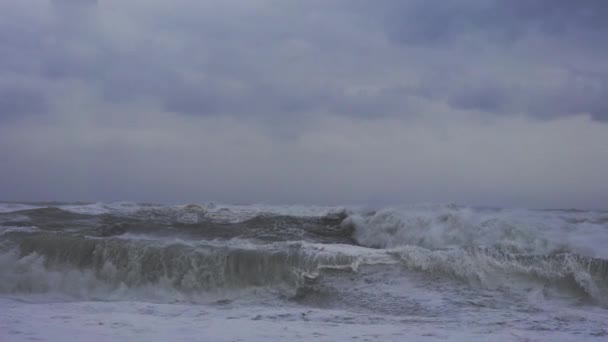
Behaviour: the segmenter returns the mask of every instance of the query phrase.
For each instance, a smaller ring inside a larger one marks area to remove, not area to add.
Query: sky
[[[214,201],[233,203],[371,204],[449,203],[489,206],[546,208],[608,208],[608,2],[603,0],[374,0],[21,0],[0,2],[0,199],[19,201],[131,201],[180,203]]]

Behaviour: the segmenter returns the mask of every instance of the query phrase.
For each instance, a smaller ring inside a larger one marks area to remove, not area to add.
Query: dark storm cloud
[[[544,119],[549,119],[573,114],[588,113],[592,118],[602,121],[608,120],[608,75],[602,74],[592,74],[577,72],[572,72],[568,79],[561,83],[552,86],[536,87],[524,84],[516,85],[501,84],[495,81],[470,87],[463,87],[453,91],[449,96],[448,103],[456,108],[501,114],[517,113],[525,114]]]
[[[568,30],[575,29],[590,30],[592,31],[608,29],[608,23],[605,19],[608,15],[608,3],[601,0],[583,0],[579,1],[557,0],[517,1],[504,1],[500,1],[495,11],[500,19],[497,24],[513,22],[514,25],[523,23],[534,26],[545,32],[553,34],[561,34]]]
[[[427,44],[444,43],[466,34],[482,34],[494,39],[500,39],[506,42],[519,38],[532,31],[536,31],[551,35],[562,35],[571,31],[582,31],[593,34],[607,29],[608,3],[601,0],[584,0],[580,1],[560,0],[517,1],[499,0],[458,0],[436,1],[413,0],[409,1],[386,0],[358,4],[365,10],[378,15],[391,39],[401,43],[416,44]]]
[[[482,68],[493,63],[491,58],[501,55],[510,60],[511,68],[528,63],[565,69],[579,65],[584,76],[594,72],[593,66],[580,65],[588,58],[599,59],[598,53],[606,44],[596,44],[608,27],[604,20],[608,5],[602,1],[483,1],[479,0],[443,1],[318,1],[239,8],[240,2],[215,7],[182,0],[160,13],[152,13],[154,5],[124,8],[139,11],[132,24],[142,24],[129,42],[117,44],[122,32],[109,37],[99,22],[105,19],[93,0],[54,0],[50,18],[29,23],[15,21],[12,26],[3,24],[0,69],[60,82],[72,79],[83,80],[110,102],[155,101],[163,110],[190,115],[229,115],[247,117],[281,118],[322,113],[368,118],[416,115],[421,101],[444,102],[458,110],[472,110],[502,115],[521,114],[547,119],[588,112],[595,119],[605,119],[606,80],[601,76],[574,82],[575,77],[562,78],[552,85],[538,85],[533,79],[523,78],[515,82],[501,79],[511,71],[496,72]],[[558,53],[576,45],[579,50],[571,60],[550,61],[544,65],[542,53],[515,43],[533,34],[540,36],[540,50],[549,47]],[[397,46],[386,45],[373,31],[375,26]],[[391,70],[402,79],[382,80],[382,72],[390,76]],[[411,50],[419,45],[432,47],[425,52]],[[370,84],[368,78],[375,73],[377,80]],[[404,54],[401,60],[391,57],[396,53]],[[475,53],[483,47],[486,55]]]
[[[351,78],[356,80],[356,66],[366,69],[375,62],[358,40],[357,32],[331,32],[347,24],[339,17],[328,15],[315,19],[291,17],[299,9],[282,6],[280,12],[262,9],[262,16],[227,11],[226,18],[195,11],[189,13],[181,10],[188,2],[179,2],[133,38],[132,46],[117,46],[115,37],[102,34],[98,26],[99,14],[92,10],[95,1],[63,1],[55,0],[49,17],[11,28],[12,32],[4,34],[5,48],[13,58],[0,61],[0,68],[54,82],[81,80],[101,94],[106,101],[121,103],[144,100],[155,101],[163,110],[190,115],[227,115],[253,117],[279,118],[321,112],[366,117],[391,115],[407,107],[397,87],[390,85],[374,91],[346,89]],[[292,42],[303,45],[304,53],[300,55],[289,47]],[[166,41],[175,42],[181,46],[167,48]],[[310,16],[319,15],[321,8],[315,8]],[[235,22],[227,20],[233,14]]]
[[[436,101],[444,101],[455,109],[479,111],[490,114],[521,114],[543,119],[548,119],[585,113],[598,120],[605,120],[608,116],[608,70],[604,61],[608,56],[608,45],[605,40],[608,33],[608,2],[599,0],[570,1],[566,0],[511,1],[493,0],[425,1],[421,0],[405,1],[382,0],[375,2],[359,2],[353,11],[366,15],[382,28],[389,39],[407,49],[421,46],[428,49],[428,56],[445,55],[444,63],[454,65],[454,72],[436,83],[420,85],[424,93]],[[546,69],[563,75],[549,83],[521,71],[535,64],[538,70]],[[506,61],[510,66],[503,71],[497,72]],[[489,63],[495,70],[483,69]],[[514,81],[512,74],[523,74]]]

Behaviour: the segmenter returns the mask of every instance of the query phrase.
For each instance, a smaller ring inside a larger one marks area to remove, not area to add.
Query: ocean
[[[197,204],[167,205],[116,202],[112,203],[0,203],[0,341],[171,341],[265,341],[269,340],[362,341],[608,341],[608,211],[497,209],[453,205],[413,205],[382,208],[347,207]]]

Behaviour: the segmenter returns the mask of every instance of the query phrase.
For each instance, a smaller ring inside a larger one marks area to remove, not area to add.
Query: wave
[[[331,243],[353,243],[351,229],[340,224],[346,216],[346,212],[335,212],[320,216],[293,216],[262,212],[247,218],[237,214],[241,220],[220,220],[200,206],[191,205],[177,208],[141,208],[127,215],[123,212],[108,214],[89,214],[53,207],[26,209],[15,212],[0,214],[0,222],[1,226],[20,227],[34,227],[43,231],[72,232],[95,237],[107,237],[128,234],[153,235],[164,237],[175,237],[199,239],[219,239],[246,238],[270,241],[304,241]]]
[[[295,295],[299,288],[316,279],[324,269],[343,269],[355,271],[360,263],[379,253],[373,252],[362,252],[351,246],[306,244],[300,243],[251,244],[245,243],[197,243],[97,238],[58,234],[40,233],[12,235],[13,246],[6,246],[0,256],[0,293],[45,293],[50,292],[65,293],[79,297],[95,295],[107,296],[113,293],[129,290],[138,291],[153,289],[186,296],[209,292],[255,288],[279,288],[290,296]]]
[[[533,284],[540,284],[547,289],[564,290],[581,294],[602,305],[608,305],[608,260],[588,257],[571,253],[562,253],[551,255],[524,255],[507,253],[491,249],[472,249],[430,250],[420,247],[408,246],[394,249],[389,252],[399,259],[407,268],[443,277],[452,278],[488,289],[504,288],[527,289]]]
[[[381,210],[365,214],[355,213],[347,217],[341,224],[353,231],[353,239],[362,246],[384,250],[399,259],[406,268],[447,278],[452,278],[485,288],[494,288],[507,286],[525,288],[533,284],[540,284],[549,289],[558,289],[580,294],[601,305],[608,305],[608,254],[605,247],[608,242],[608,230],[605,212],[506,210],[494,209],[483,210],[451,205],[445,205]]]
[[[14,244],[0,253],[0,293],[65,293],[78,297],[99,296],[107,298],[122,292],[147,296],[152,292],[189,297],[222,291],[257,288],[280,291],[285,297],[301,297],[311,289],[319,289],[336,269],[342,274],[364,274],[386,266],[394,267],[394,278],[399,276],[399,267],[444,279],[452,279],[486,289],[509,288],[520,292],[539,285],[549,291],[564,291],[602,305],[608,305],[608,261],[570,253],[561,253],[550,255],[533,255],[515,254],[488,248],[462,248],[442,250],[431,250],[417,246],[406,246],[389,249],[374,249],[349,245],[296,243],[253,244],[249,241],[209,242],[163,241],[93,238],[36,232],[11,236]],[[353,278],[342,278],[344,292],[352,285]]]
[[[482,210],[451,205],[421,208],[385,209],[369,214],[353,213],[341,224],[353,231],[353,237],[359,245],[375,248],[393,248],[403,246],[419,246],[430,250],[452,248],[482,248],[487,247],[512,253],[545,255],[560,252],[570,252],[597,257],[608,258],[608,252],[604,247],[608,241],[608,227],[605,222],[606,214],[601,212],[555,212],[520,210]]]
[[[13,213],[21,211],[52,208],[77,214],[90,215],[108,215],[144,219],[169,219],[186,223],[196,223],[199,217],[207,221],[230,223],[242,222],[260,215],[303,217],[319,217],[342,213],[346,211],[346,207],[340,207],[289,205],[237,205],[217,204],[212,202],[203,204],[165,205],[149,203],[121,202],[72,203],[50,202],[25,204],[0,202],[0,214],[7,213]]]
[[[606,306],[608,295],[608,230],[605,212],[478,209],[452,205],[388,208],[375,211],[335,208],[296,209],[205,205],[170,206],[123,204],[63,205],[29,208],[0,213],[0,293],[36,293],[57,292],[83,297],[99,294],[103,299],[125,291],[131,294],[167,293],[180,297],[226,290],[274,289],[292,298],[336,279],[344,292],[357,279],[373,282],[372,278],[350,276],[389,267],[397,278],[404,271],[457,281],[488,289],[507,288],[525,292],[527,288],[540,286],[547,291],[564,291]],[[112,207],[106,213],[87,207]],[[332,274],[337,269],[342,276]]]

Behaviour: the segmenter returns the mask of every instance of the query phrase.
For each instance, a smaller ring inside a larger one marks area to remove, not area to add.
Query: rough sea
[[[608,211],[539,210],[476,208],[454,205],[423,205],[383,208],[196,204],[175,206],[119,202],[115,203],[0,203],[0,341],[335,341],[608,341]]]

